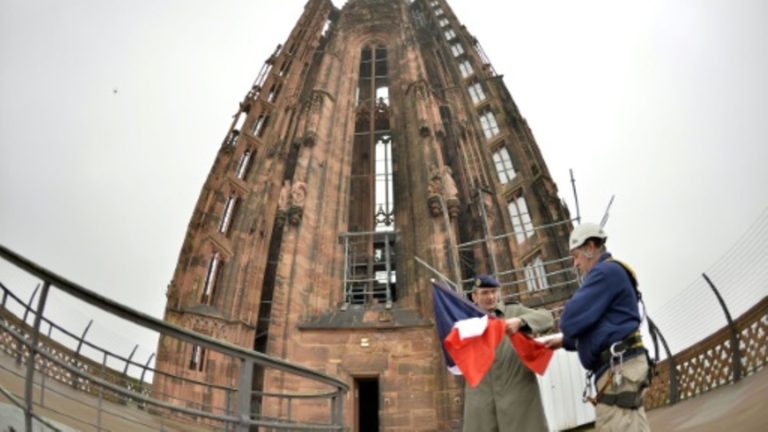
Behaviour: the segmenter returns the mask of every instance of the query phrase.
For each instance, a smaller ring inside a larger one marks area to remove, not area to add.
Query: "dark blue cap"
[[[501,286],[497,279],[492,276],[488,275],[477,275],[475,279],[475,287],[480,288],[497,288]]]

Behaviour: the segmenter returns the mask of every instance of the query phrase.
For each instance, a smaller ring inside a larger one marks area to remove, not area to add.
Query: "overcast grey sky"
[[[0,0],[0,243],[70,279],[129,306],[162,318],[166,286],[172,277],[182,240],[199,192],[239,103],[275,46],[284,41],[303,10],[304,0],[258,1],[118,0]],[[768,205],[768,2],[761,0],[581,0],[450,0],[459,18],[479,40],[530,125],[562,195],[575,212],[568,171],[574,169],[583,218],[599,221],[612,194],[617,195],[607,227],[610,250],[636,267],[651,312],[664,305],[722,256]],[[139,360],[154,350],[154,343],[112,325],[92,332],[95,337],[142,344]],[[91,312],[63,301],[51,307],[83,319]],[[28,294],[33,286],[18,287]]]

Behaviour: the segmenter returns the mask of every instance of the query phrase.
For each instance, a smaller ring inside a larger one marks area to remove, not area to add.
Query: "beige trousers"
[[[636,409],[626,409],[615,406],[611,406],[599,403],[596,407],[596,432],[645,432],[650,430],[644,407]],[[604,394],[615,394],[628,391],[637,391],[647,376],[649,366],[645,355],[640,354],[624,362],[621,371],[623,378],[619,387],[609,383]],[[596,384],[596,389],[602,389],[611,377],[610,371],[605,371]]]

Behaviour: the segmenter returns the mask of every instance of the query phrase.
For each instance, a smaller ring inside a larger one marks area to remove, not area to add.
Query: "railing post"
[[[80,351],[84,342],[86,336],[93,322],[92,318],[85,328],[79,340],[78,339],[78,344],[76,350],[72,359],[73,366],[80,368],[82,363],[79,360],[80,355]],[[78,380],[79,378],[73,376],[72,385],[75,389],[79,388],[79,384]]]
[[[344,270],[343,274],[344,280],[343,284],[344,294],[344,303],[342,306],[342,310],[346,310],[348,306],[351,302],[351,295],[348,286],[349,262],[350,256],[349,237],[345,235],[344,240],[345,249],[344,266]]]
[[[332,399],[332,424],[335,426],[343,426],[343,403],[342,392],[340,388]]]
[[[32,307],[32,303],[33,303],[38,291],[40,287],[40,285],[38,284],[31,295],[27,305],[26,306],[22,320],[26,325],[26,323],[27,318],[28,314]]]
[[[45,370],[42,370],[41,376],[40,391],[40,406],[44,408],[45,385],[46,378],[47,374]],[[51,341],[52,331],[53,327],[52,323],[49,323],[49,329],[47,335],[48,341]]]
[[[669,386],[669,404],[672,405],[679,401],[679,390],[675,360],[663,335],[659,329],[651,319],[647,317],[649,323],[653,330],[660,338],[666,352],[669,365],[669,377],[670,381]]]
[[[44,281],[41,294],[39,298],[30,342],[25,385],[25,400],[26,404],[25,417],[25,423],[26,431],[32,432],[33,407],[33,384],[35,364],[35,355],[37,352],[37,346],[39,335],[39,331],[43,313],[50,285],[48,281]]]
[[[32,308],[32,304],[35,298],[40,287],[39,283],[34,290],[25,308],[23,317],[22,321],[26,326],[27,315],[28,317],[29,312]],[[23,343],[19,340],[19,350],[17,354],[17,358],[16,361],[19,366],[23,363]],[[23,329],[19,330],[23,333]]]
[[[152,352],[148,359],[143,368],[142,371],[140,378],[140,383],[142,394],[144,391],[144,380],[146,372],[149,367],[149,365],[156,354]],[[139,404],[139,408],[142,408],[146,405],[143,402]]]
[[[100,385],[99,386],[97,405],[97,430],[101,432],[102,411],[104,387]],[[104,381],[106,374],[107,352],[106,354],[106,350],[103,354],[103,361],[102,359],[100,378]]]
[[[734,382],[738,382],[741,378],[742,375],[741,370],[741,356],[739,344],[739,335],[731,316],[726,304],[715,286],[706,274],[702,273],[703,277],[713,291],[725,314],[730,332],[730,342],[732,354],[733,374],[733,378]]]
[[[389,309],[392,307],[392,294],[391,277],[392,273],[391,269],[390,248],[390,234],[394,237],[395,233],[384,233],[385,252],[384,250],[385,259],[386,275],[387,279],[386,284],[386,308]]]
[[[238,390],[238,416],[240,420],[236,429],[237,432],[248,432],[249,428],[248,421],[250,421],[250,417],[253,377],[253,372],[254,364],[252,359],[248,358],[242,359]]]
[[[225,391],[225,400],[226,398],[225,407],[225,415],[229,416],[232,412],[232,389],[228,388]],[[225,431],[228,432],[231,430],[231,426],[229,422],[227,422],[225,426]]]

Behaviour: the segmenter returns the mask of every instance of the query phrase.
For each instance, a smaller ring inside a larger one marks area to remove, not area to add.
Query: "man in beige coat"
[[[537,380],[534,374],[523,365],[508,338],[503,338],[497,349],[494,362],[478,386],[472,389],[468,384],[465,388],[464,423],[463,432],[535,432],[548,430]],[[477,276],[471,298],[475,304],[489,314],[506,319],[506,327],[508,335],[520,331],[528,333],[540,333],[553,327],[554,323],[552,315],[547,311],[531,309],[517,303],[505,305],[500,302],[500,284],[495,278],[488,276]]]

